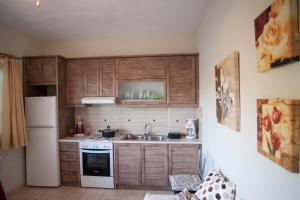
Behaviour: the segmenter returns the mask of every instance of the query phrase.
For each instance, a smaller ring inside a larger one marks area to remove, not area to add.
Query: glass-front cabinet
[[[152,81],[146,80],[135,81],[127,80],[119,80],[117,84],[117,96],[119,103],[124,104],[166,104],[166,81],[164,80],[156,80]]]

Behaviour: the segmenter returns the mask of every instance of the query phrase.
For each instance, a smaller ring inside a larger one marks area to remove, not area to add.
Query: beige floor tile
[[[125,192],[125,190],[119,189],[114,189],[116,190],[111,189],[109,190],[105,190],[105,191],[102,197],[101,196],[101,200],[118,200],[122,199],[123,195]]]
[[[143,200],[145,194],[144,190],[125,190],[124,194],[122,198],[122,200]]]
[[[89,188],[71,187],[64,186],[57,188],[47,188],[31,187],[27,187],[21,188],[8,196],[7,199],[10,200],[143,200],[145,193],[148,192],[159,194],[172,194],[172,192],[168,191],[137,190],[121,189],[107,189]]]

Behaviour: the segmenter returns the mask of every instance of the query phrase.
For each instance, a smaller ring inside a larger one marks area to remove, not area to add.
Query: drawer
[[[78,156],[77,152],[60,152],[60,160],[63,161],[74,161],[74,162],[78,160]]]
[[[60,163],[61,169],[61,171],[66,171],[75,172],[79,172],[79,163],[77,162],[62,162]]]
[[[62,185],[77,186],[81,185],[80,184],[80,177],[78,172],[61,172],[61,179]]]
[[[66,142],[62,143],[61,141],[60,146],[60,151],[74,152],[78,152],[78,143],[74,142]]]

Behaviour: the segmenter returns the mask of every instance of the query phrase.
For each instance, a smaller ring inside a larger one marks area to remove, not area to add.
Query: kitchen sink
[[[127,135],[122,139],[125,140],[131,140],[146,141],[162,141],[166,140],[167,137],[166,136],[158,135],[133,135],[129,134]]]

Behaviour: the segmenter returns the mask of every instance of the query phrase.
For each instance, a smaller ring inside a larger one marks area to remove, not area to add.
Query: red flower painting
[[[300,101],[296,100],[276,99],[258,99],[257,102],[257,131],[258,151],[275,162],[279,164],[288,170],[292,172],[299,172],[299,142],[300,120]]]

